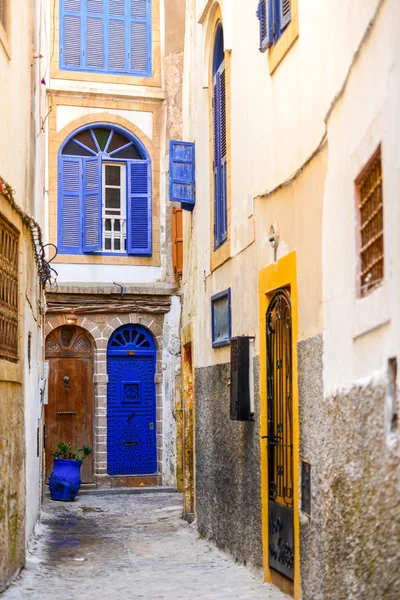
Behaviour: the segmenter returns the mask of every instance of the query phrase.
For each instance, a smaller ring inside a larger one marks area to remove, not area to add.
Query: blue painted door
[[[155,474],[157,470],[155,385],[154,380],[155,373],[156,347],[152,335],[143,327],[136,325],[127,325],[116,330],[110,339],[107,352],[108,390],[107,429],[108,475],[134,475]]]

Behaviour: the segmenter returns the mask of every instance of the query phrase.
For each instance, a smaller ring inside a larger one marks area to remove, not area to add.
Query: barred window
[[[7,19],[8,15],[7,14],[8,4],[8,0],[0,0],[0,23],[6,31],[7,29]]]
[[[0,359],[4,359],[14,361],[18,360],[18,245],[19,233],[0,213]]]
[[[380,148],[356,181],[358,191],[359,213],[360,292],[363,297],[383,281],[384,273],[384,246],[383,213],[382,176],[381,154]]]

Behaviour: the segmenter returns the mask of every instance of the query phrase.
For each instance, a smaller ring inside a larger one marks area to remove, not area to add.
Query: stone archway
[[[45,357],[49,362],[48,403],[45,408],[46,436],[46,481],[50,474],[53,460],[52,454],[60,441],[70,442],[73,449],[81,448],[84,444],[93,448],[93,363],[94,350],[92,343],[84,329],[76,326],[62,325],[48,334],[45,344]],[[85,460],[81,470],[81,478],[83,483],[93,483],[93,454]]]

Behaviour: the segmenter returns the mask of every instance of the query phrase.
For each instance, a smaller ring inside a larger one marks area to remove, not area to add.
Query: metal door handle
[[[77,415],[77,412],[75,411],[58,411],[57,414],[60,415]]]

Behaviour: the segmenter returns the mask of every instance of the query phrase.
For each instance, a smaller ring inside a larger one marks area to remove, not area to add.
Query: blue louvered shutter
[[[151,162],[146,160],[132,160],[127,162],[128,178],[127,211],[127,252],[131,254],[140,255],[151,255],[152,251],[152,207]]]
[[[151,76],[151,32],[152,28],[151,15],[151,0],[129,0],[131,10],[130,35],[130,46],[128,54],[129,62],[129,67],[131,71],[138,75],[147,76]]]
[[[288,24],[291,20],[291,0],[279,0],[279,7],[280,13],[279,17],[280,25],[280,32],[284,31],[283,30]]]
[[[226,80],[225,71],[225,63],[223,62],[219,68],[214,78],[213,91],[213,100],[214,108],[213,112],[214,146],[214,163],[213,167],[214,179],[214,237],[215,247],[221,245],[227,238],[227,146],[226,93],[225,84]]]
[[[102,222],[101,163],[100,158],[92,158],[84,159],[84,182],[83,213],[83,240],[82,242],[83,252],[92,252],[102,250]]]
[[[223,63],[219,70],[220,100],[220,142],[221,170],[220,177],[221,181],[220,218],[220,241],[221,243],[227,239],[227,130],[226,107],[226,77],[225,64]]]
[[[105,36],[104,7],[104,3],[108,0],[87,0],[86,7],[87,7],[85,23],[86,25],[86,34],[85,38],[86,44],[86,50],[84,54],[86,68],[92,70],[103,71],[105,67],[104,42]]]
[[[125,11],[125,0],[109,0],[109,19],[108,30],[109,34],[108,39],[108,60],[109,70],[122,72],[127,69],[126,59],[127,49],[127,40],[126,31],[128,22]]]
[[[81,248],[80,231],[80,208],[82,193],[82,159],[77,157],[72,158],[61,156],[59,160],[58,195],[59,199],[58,206],[58,248],[60,252],[65,253],[75,254],[79,253]]]
[[[265,52],[271,45],[273,41],[273,34],[272,1],[276,0],[260,0],[259,2],[257,14],[260,22],[260,51]]]
[[[169,181],[170,201],[181,202],[184,209],[190,210],[194,207],[195,201],[195,147],[194,143],[178,141],[170,141],[170,148]]]
[[[60,64],[62,68],[69,69],[80,68],[84,65],[82,64],[83,50],[83,0],[60,0]]]

